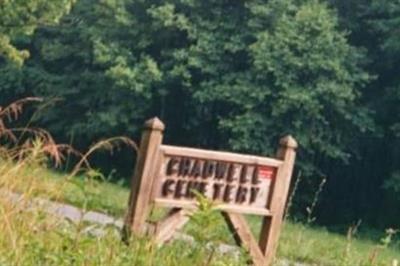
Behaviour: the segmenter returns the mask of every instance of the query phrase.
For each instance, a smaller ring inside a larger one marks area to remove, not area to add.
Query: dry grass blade
[[[24,157],[27,154],[31,152],[35,145],[40,145],[41,152],[49,156],[54,162],[56,167],[61,165],[65,157],[63,153],[73,154],[81,158],[82,154],[75,150],[72,146],[65,144],[57,144],[49,132],[40,128],[14,128],[9,130],[15,138],[19,133],[19,140],[13,143],[17,144],[15,151],[18,150],[17,156],[20,158]],[[22,142],[22,136],[24,136],[25,141],[20,146],[18,143]]]
[[[88,166],[88,157],[96,151],[100,149],[104,149],[113,152],[113,150],[119,148],[120,146],[118,145],[123,144],[133,148],[137,153],[138,151],[138,147],[136,143],[132,140],[129,138],[125,136],[116,136],[118,137],[114,137],[103,140],[100,141],[91,146],[87,152],[82,156],[81,155],[81,160],[77,163],[72,172],[70,176],[74,176],[75,175],[82,169],[82,166],[85,162]]]
[[[6,128],[6,127],[3,121],[0,118],[0,138],[4,138],[5,140],[9,140],[14,143],[18,142],[18,141],[17,137],[13,134],[12,130]]]
[[[7,118],[9,122],[18,119],[19,115],[21,115],[22,114],[24,105],[31,102],[42,102],[43,100],[42,98],[36,97],[28,97],[21,99],[14,102],[5,107],[0,107],[0,120],[4,120],[4,118]]]
[[[86,154],[83,154],[76,150],[71,145],[65,144],[57,144],[49,132],[43,129],[31,127],[19,128],[7,128],[5,121],[11,122],[18,119],[21,114],[22,114],[24,105],[30,102],[42,102],[43,100],[37,97],[27,97],[14,102],[5,107],[0,106],[0,138],[13,143],[13,145],[7,145],[6,150],[7,148],[8,157],[14,160],[21,160],[31,153],[35,151],[35,147],[40,147],[40,153],[44,154],[52,159],[56,167],[60,166],[65,159],[65,154],[70,155],[74,155],[81,159],[80,160],[70,175],[74,175],[81,170],[83,166],[90,169],[90,165],[87,159],[92,153],[99,149],[109,150],[111,152],[122,144],[129,146],[134,148],[137,153],[138,147],[134,141],[127,137],[123,136],[115,137],[100,141],[92,146]]]
[[[11,122],[18,119],[21,114],[22,114],[25,104],[32,102],[42,102],[42,98],[36,97],[28,97],[16,101],[12,103],[5,107],[0,106],[0,137],[6,138],[6,140],[10,140],[14,143],[18,141],[17,138],[10,129],[7,128],[6,125],[5,121]]]

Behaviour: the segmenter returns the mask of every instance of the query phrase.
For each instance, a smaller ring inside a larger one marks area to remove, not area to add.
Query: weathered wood
[[[149,120],[145,123],[140,146],[140,150],[137,159],[135,171],[132,180],[128,212],[125,218],[125,228],[128,234],[133,234],[137,236],[143,235],[145,230],[145,222],[149,213],[150,208],[152,185],[153,187],[153,181],[156,170],[154,166],[154,163],[159,155],[159,149],[162,141],[164,125],[157,117]]]
[[[278,167],[283,163],[281,160],[277,159],[257,156],[218,151],[214,151],[199,149],[183,147],[172,146],[168,145],[162,145],[161,149],[165,154],[170,155],[174,155],[179,156],[184,155],[188,157],[191,157],[203,159],[216,160],[239,163],[255,165],[266,165]]]
[[[269,207],[274,216],[264,218],[263,221],[260,236],[259,244],[266,259],[265,265],[272,265],[272,264],[276,251],[283,217],[291,179],[293,169],[296,155],[296,149],[298,145],[294,138],[290,136],[286,136],[280,140],[280,146],[277,153],[277,158],[283,160],[283,164],[279,169],[276,178]]]
[[[242,215],[228,212],[223,212],[223,217],[224,217],[233,236],[237,244],[245,248],[249,253],[252,259],[253,264],[256,266],[265,266],[265,258],[260,249],[258,244],[251,231],[246,221]]]
[[[156,226],[155,239],[158,243],[163,243],[169,241],[172,237],[175,232],[180,229],[188,222],[189,218],[189,217],[185,210],[177,208],[173,208],[167,215],[164,219],[158,222],[157,222]]]
[[[155,202],[161,204],[173,207],[193,208],[196,204],[196,200],[190,191],[196,190],[208,198],[216,203],[221,210],[235,210],[242,213],[251,213],[259,215],[268,215],[269,211],[266,207],[266,203],[270,198],[270,193],[272,182],[276,174],[278,167],[284,163],[281,160],[245,155],[196,149],[184,148],[162,145],[160,158],[162,162],[155,167],[160,170],[156,178],[155,186],[153,192]]]
[[[223,211],[230,212],[246,214],[250,214],[264,216],[271,216],[271,212],[267,209],[263,208],[256,208],[245,206],[234,206],[227,204],[222,204],[216,203],[215,205],[215,209]],[[193,210],[197,209],[198,205],[198,203],[194,201],[183,200],[165,199],[157,198],[153,200],[157,207],[158,206],[163,207],[177,207],[186,209]]]
[[[189,219],[186,211],[198,209],[198,203],[195,198],[194,190],[213,201],[215,208],[221,211],[237,243],[248,250],[253,264],[257,266],[268,266],[272,264],[277,245],[295,159],[296,140],[289,136],[281,139],[276,158],[271,158],[215,151],[163,145],[162,140],[164,125],[159,119],[155,118],[146,122],[142,138],[135,171],[132,181],[128,212],[125,219],[125,231],[139,237],[147,231],[154,236],[155,241],[161,243],[168,241],[176,231],[183,227]],[[163,207],[173,208],[165,218],[146,227],[146,221],[152,204]],[[242,214],[253,214],[263,216],[263,221],[259,239],[255,238]]]

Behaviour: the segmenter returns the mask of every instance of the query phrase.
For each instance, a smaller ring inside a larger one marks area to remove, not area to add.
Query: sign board
[[[125,221],[125,228],[128,233],[138,235],[152,233],[157,241],[166,241],[170,239],[175,231],[182,227],[188,220],[186,210],[190,209],[195,210],[197,206],[194,190],[214,202],[216,207],[221,211],[238,244],[244,246],[248,251],[255,265],[271,265],[278,239],[295,159],[296,140],[289,136],[281,139],[280,144],[276,158],[265,157],[166,145],[162,144],[163,123],[157,118],[153,118],[145,123],[145,129],[143,134],[132,184],[128,211]],[[168,215],[157,223],[156,229],[150,231],[146,223],[152,205],[171,208]],[[254,238],[242,214],[250,214],[262,216],[263,222],[259,239]]]
[[[267,204],[269,200],[271,186],[281,161],[246,155],[240,155],[224,152],[219,152],[162,145],[160,150],[161,162],[161,166],[155,178],[155,203],[184,208],[196,205],[194,190],[199,192],[211,200],[215,202],[219,209],[224,210],[230,210],[242,213],[257,214],[268,214]]]

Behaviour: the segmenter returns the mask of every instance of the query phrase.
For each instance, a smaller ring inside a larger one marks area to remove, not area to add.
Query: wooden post
[[[134,173],[132,180],[130,197],[129,202],[128,212],[125,218],[125,230],[128,236],[133,233],[136,236],[142,236],[145,232],[146,218],[148,217],[150,209],[151,195],[153,183],[156,167],[155,167],[159,154],[159,149],[162,142],[164,128],[165,128],[164,124],[156,117],[145,122],[144,127],[144,131],[142,135],[139,152]]]
[[[283,160],[283,165],[280,167],[276,177],[272,199],[269,206],[272,216],[263,218],[263,222],[260,234],[260,238],[259,245],[265,257],[265,265],[272,265],[273,259],[276,252],[278,240],[285,209],[289,188],[294,165],[296,153],[296,149],[298,145],[295,139],[289,135],[280,140],[280,146],[277,153],[277,158]]]

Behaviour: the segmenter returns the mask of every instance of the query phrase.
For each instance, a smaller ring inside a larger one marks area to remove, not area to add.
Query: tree
[[[384,188],[387,189],[389,201],[386,201],[388,207],[392,205],[397,212],[394,212],[394,217],[399,215],[400,211],[397,207],[400,202],[400,167],[399,165],[400,159],[400,79],[396,67],[400,61],[400,39],[397,33],[400,26],[399,16],[400,14],[400,2],[396,1],[377,1],[373,0],[370,6],[366,8],[364,14],[366,23],[371,26],[371,32],[378,41],[371,53],[372,62],[374,71],[378,76],[377,82],[374,84],[376,89],[380,91],[382,96],[376,109],[378,113],[377,119],[379,124],[383,130],[384,147],[386,155],[386,163],[382,166],[386,167],[385,172],[389,172],[389,177],[384,179]]]
[[[399,212],[398,206],[400,198],[398,193],[400,188],[399,167],[400,156],[399,152],[400,148],[399,124],[400,118],[400,80],[396,66],[400,59],[400,40],[397,32],[399,27],[400,3],[396,1],[381,1],[371,0],[353,1],[331,0],[332,5],[338,9],[342,27],[350,30],[349,41],[360,50],[365,50],[365,69],[375,77],[368,85],[362,96],[366,107],[374,113],[377,129],[375,133],[364,137],[364,147],[361,155],[363,159],[353,164],[353,169],[360,174],[356,183],[363,188],[354,193],[355,198],[360,198],[358,205],[370,212],[370,216],[377,224],[384,225],[396,223]],[[386,216],[386,219],[379,219],[379,212]],[[390,210],[391,215],[386,214]]]
[[[74,1],[75,0],[54,0],[50,1],[44,0],[31,0],[27,1],[15,0],[5,0],[0,3],[0,16],[1,20],[0,25],[0,56],[21,65],[25,59],[29,56],[28,50],[18,48],[12,43],[17,39],[23,38],[28,35],[32,35],[35,29],[39,26],[43,26],[56,23],[60,19],[62,15],[69,11]]]
[[[51,110],[42,113],[40,120],[59,136],[78,139],[84,143],[100,136],[123,133],[136,134],[143,120],[152,115],[159,115],[167,123],[166,142],[271,155],[280,136],[286,133],[292,133],[301,143],[300,158],[301,168],[309,183],[316,183],[311,177],[316,174],[327,174],[332,165],[346,162],[354,155],[356,135],[373,129],[369,113],[360,103],[361,90],[370,77],[361,67],[361,53],[347,43],[346,34],[339,30],[336,15],[327,5],[315,0],[290,0],[216,1],[172,0],[168,1],[143,0],[105,0],[100,2],[92,0],[82,0],[56,26],[39,28],[29,45],[33,55],[19,72],[2,68],[0,83],[3,95],[15,95],[15,89],[19,88],[21,94],[32,94],[61,99]]]

